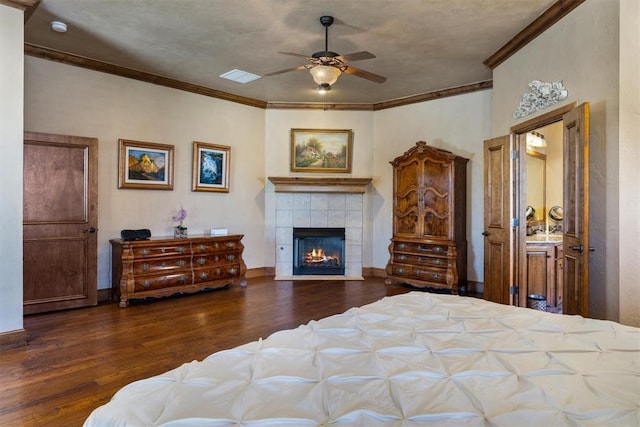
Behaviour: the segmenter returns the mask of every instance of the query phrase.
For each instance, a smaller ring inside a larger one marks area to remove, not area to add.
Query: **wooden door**
[[[510,224],[510,136],[504,136],[491,139],[484,142],[484,186],[485,190],[484,205],[484,298],[490,301],[505,304],[510,304],[510,294],[509,289],[512,282],[511,257],[511,245],[512,235]]]
[[[24,231],[23,252],[24,314],[29,314],[98,304],[97,303],[97,139],[79,137],[26,132],[24,140],[24,169],[23,184],[24,198],[23,227]]]
[[[564,231],[563,241],[564,261],[564,291],[563,312],[567,314],[579,314],[586,317],[589,311],[589,221],[589,103],[584,103],[567,113],[563,116],[564,162],[565,179],[564,184],[564,219],[563,223]]]

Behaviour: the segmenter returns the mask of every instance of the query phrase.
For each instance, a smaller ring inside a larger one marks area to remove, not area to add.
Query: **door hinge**
[[[509,291],[510,295],[517,295],[518,293],[518,286],[514,285],[512,285],[511,287],[510,285]]]
[[[510,153],[512,161],[519,158],[519,151],[515,150],[511,150]]]
[[[511,220],[511,227],[514,228],[518,227],[519,225],[519,218],[515,217],[514,216]]]

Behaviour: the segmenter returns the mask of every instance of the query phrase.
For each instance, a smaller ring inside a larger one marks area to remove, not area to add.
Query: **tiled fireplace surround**
[[[322,280],[338,279],[362,280],[363,242],[363,197],[370,178],[331,178],[269,177],[275,187],[276,219],[275,223],[276,263],[275,280],[294,280],[317,279],[321,276],[293,276],[293,227],[345,228],[345,276],[322,276]]]

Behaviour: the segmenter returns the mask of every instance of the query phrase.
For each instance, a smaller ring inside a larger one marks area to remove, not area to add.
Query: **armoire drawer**
[[[434,269],[422,268],[410,265],[402,265],[392,264],[392,274],[395,276],[408,278],[445,285],[447,282],[447,278],[446,269]]]
[[[395,253],[393,256],[393,261],[396,263],[404,263],[422,266],[432,267],[439,268],[446,268],[448,264],[447,258],[439,257],[425,256],[415,255],[403,253]]]
[[[448,245],[435,244],[427,243],[405,242],[394,242],[393,249],[394,252],[400,252],[409,254],[432,255],[439,255],[446,256],[448,249]]]

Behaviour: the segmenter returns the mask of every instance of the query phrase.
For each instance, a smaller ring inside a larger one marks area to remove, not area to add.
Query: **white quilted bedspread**
[[[640,426],[640,329],[611,322],[554,314],[490,303],[479,299],[415,292],[396,296],[292,329],[278,332],[268,338],[214,354],[203,361],[187,363],[164,374],[130,384],[119,391],[109,403],[93,411],[84,426],[315,426],[322,425],[385,426]]]

